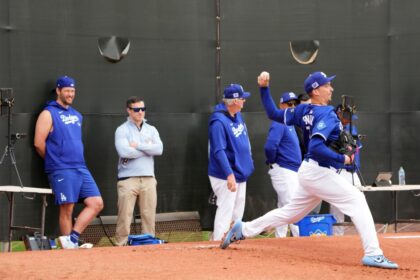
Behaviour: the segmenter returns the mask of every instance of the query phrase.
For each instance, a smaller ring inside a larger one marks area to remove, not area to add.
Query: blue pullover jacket
[[[221,179],[226,180],[228,176],[233,173],[237,182],[245,182],[249,176],[253,173],[254,167],[252,158],[250,142],[248,137],[247,128],[239,111],[234,117],[230,116],[224,103],[216,105],[209,121],[209,137],[210,147],[208,171],[208,175]]]

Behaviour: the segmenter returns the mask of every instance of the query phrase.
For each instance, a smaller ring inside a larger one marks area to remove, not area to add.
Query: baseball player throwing
[[[269,73],[263,71],[258,78],[258,84],[260,88],[261,98],[267,114],[270,119],[289,125],[294,124],[300,126],[304,131],[305,142],[308,148],[308,152],[298,172],[298,176],[300,184],[293,194],[290,203],[281,208],[270,211],[261,217],[249,222],[236,221],[226,235],[221,244],[222,249],[227,248],[232,242],[257,235],[266,229],[296,222],[303,218],[309,212],[322,200],[329,202],[351,218],[361,238],[364,251],[364,256],[362,260],[363,265],[391,269],[397,269],[398,265],[385,257],[380,247],[371,213],[364,195],[343,178],[337,174],[337,170],[344,164],[351,164],[352,156],[338,153],[329,148],[329,144],[339,140],[343,127],[332,106],[327,106],[331,100],[333,89],[331,82],[336,76],[328,77],[324,72],[314,72],[307,77],[304,83],[305,91],[311,96],[312,104],[302,104],[294,108],[280,110],[276,108],[269,91]]]

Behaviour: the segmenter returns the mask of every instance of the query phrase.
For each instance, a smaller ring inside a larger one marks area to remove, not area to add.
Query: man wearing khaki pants
[[[142,225],[142,233],[155,235],[155,219],[157,200],[156,187],[157,183],[154,173],[154,156],[162,155],[163,145],[156,128],[146,122],[145,115],[146,109],[144,101],[134,96],[129,98],[126,103],[126,108],[128,115],[127,121],[118,127],[115,133],[115,145],[119,156],[117,189],[118,193],[118,214],[115,239],[118,246],[126,245],[130,231],[130,227],[137,198],[138,198]]]

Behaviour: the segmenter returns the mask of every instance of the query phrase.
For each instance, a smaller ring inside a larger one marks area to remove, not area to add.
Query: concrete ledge
[[[156,214],[156,223],[163,222],[183,221],[184,220],[200,220],[200,217],[198,211],[192,211],[190,212],[178,212],[160,213]],[[113,215],[115,216],[100,216],[103,224],[108,225],[116,224],[117,218],[117,216]],[[102,223],[101,222],[99,218],[95,218],[90,224],[91,225],[99,225]],[[136,223],[141,223],[141,219],[137,218],[137,215],[135,219]]]

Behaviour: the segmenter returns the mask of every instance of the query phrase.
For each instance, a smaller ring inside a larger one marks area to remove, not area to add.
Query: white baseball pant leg
[[[292,195],[292,192],[296,190],[299,184],[297,172],[281,167],[276,163],[269,169],[268,173],[270,176],[273,187],[277,194],[277,207],[280,208],[289,203]],[[275,236],[278,238],[285,237],[287,236],[288,226],[287,224],[275,228]],[[289,224],[290,229],[293,236],[299,236],[299,230],[298,226],[293,224]]]
[[[246,182],[237,183],[237,189],[234,193],[230,191],[227,186],[227,180],[224,180],[210,176],[209,176],[211,185],[214,192],[217,197],[217,208],[214,223],[214,228],[211,240],[216,241],[221,241],[224,235],[230,228],[230,223],[238,219],[242,219],[244,212],[245,205],[246,187]]]
[[[351,184],[355,186],[361,186],[361,183],[359,177],[356,172],[352,173],[346,170],[347,169],[342,169],[339,174],[340,176],[344,178]],[[330,205],[330,214],[334,215],[335,219],[336,219],[337,223],[343,223],[345,220],[345,216],[338,208],[333,205]],[[334,226],[333,229],[333,234],[339,236],[340,236],[344,235],[344,231],[345,227],[341,226]]]
[[[243,223],[242,233],[246,237],[251,237],[256,235],[268,228],[280,226],[286,224],[297,222],[313,209],[322,199],[335,206],[346,215],[350,216],[361,238],[364,251],[367,256],[384,254],[380,248],[372,216],[364,195],[344,179],[337,174],[335,170],[318,166],[317,162],[311,160],[303,162],[298,172],[299,186],[293,194],[292,198],[290,203],[279,209],[272,210],[263,216],[250,222]]]
[[[317,162],[310,160],[308,162],[304,161],[298,172],[300,185],[302,185],[311,193],[326,201],[340,210],[341,212],[350,217],[358,232],[361,239],[364,252],[366,256],[382,255],[383,253],[379,246],[379,243],[372,215],[366,200],[365,195],[337,173],[335,169],[331,169],[319,166]]]
[[[281,208],[278,208],[270,211],[264,215],[252,221],[243,223],[242,234],[246,237],[252,237],[257,235],[262,232],[272,228],[297,222],[307,215],[317,205],[321,202],[321,199],[307,191],[308,190],[299,183],[292,195],[290,202]]]

